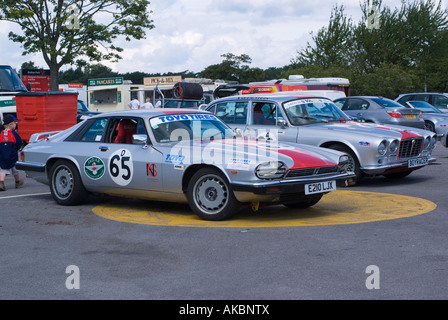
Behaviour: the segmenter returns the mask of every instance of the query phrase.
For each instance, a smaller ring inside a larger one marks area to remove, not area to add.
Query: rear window
[[[390,100],[383,99],[377,98],[370,99],[383,107],[390,108],[394,108],[401,107],[403,106],[394,101]]]

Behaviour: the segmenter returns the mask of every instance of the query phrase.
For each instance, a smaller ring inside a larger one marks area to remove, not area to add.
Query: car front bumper
[[[362,166],[360,169],[362,172],[368,175],[378,175],[391,173],[399,171],[414,170],[421,168],[427,165],[435,164],[437,158],[430,157],[427,164],[424,164],[410,167],[409,160],[414,160],[414,159],[395,161],[393,163],[389,163],[382,165],[372,165]]]
[[[241,192],[248,192],[257,195],[276,195],[286,193],[290,193],[305,194],[305,185],[328,181],[335,181],[337,186],[348,186],[356,176],[353,172],[348,173],[342,173],[340,174],[322,177],[311,177],[296,179],[269,180],[250,183],[246,182],[234,181],[231,182],[231,187],[236,193]]]

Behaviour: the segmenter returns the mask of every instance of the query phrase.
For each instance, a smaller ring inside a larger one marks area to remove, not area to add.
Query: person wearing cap
[[[6,175],[9,174],[13,175],[15,182],[15,188],[19,188],[23,185],[24,181],[20,177],[19,171],[16,169],[15,165],[18,160],[18,151],[22,144],[22,139],[16,131],[17,122],[21,120],[11,115],[6,115],[3,119],[3,123],[4,129],[0,133],[0,191],[6,191],[5,180]]]

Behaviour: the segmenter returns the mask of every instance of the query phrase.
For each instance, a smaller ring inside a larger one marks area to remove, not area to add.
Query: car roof
[[[324,99],[332,101],[332,100],[326,97],[309,95],[289,94],[285,94],[284,92],[281,94],[275,94],[277,93],[269,94],[267,93],[253,94],[237,95],[221,98],[212,102],[218,102],[228,100],[250,100],[254,99],[261,100],[274,100],[283,102],[284,101],[288,101],[292,99]]]
[[[206,113],[209,114],[210,112],[202,110],[197,109],[179,108],[152,108],[154,109],[134,110],[127,110],[115,111],[103,113],[95,117],[101,117],[126,116],[133,117],[131,116],[143,117],[147,117],[162,116],[170,114],[188,114],[195,113],[202,114]]]
[[[391,99],[386,97],[378,96],[348,96],[350,97],[346,97],[344,98],[344,97],[336,99],[334,100],[343,99],[359,98],[366,99],[384,99],[393,100]]]
[[[408,93],[400,94],[399,96],[413,95],[430,94],[435,94],[448,95],[448,93],[440,92],[411,92],[413,93]]]

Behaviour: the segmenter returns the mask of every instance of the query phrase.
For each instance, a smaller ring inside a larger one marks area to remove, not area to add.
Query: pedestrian
[[[1,122],[2,122],[1,119],[2,120],[0,116],[0,131],[0,132],[4,130],[5,129]]]
[[[159,99],[156,103],[155,108],[160,108],[161,106],[161,102]]]
[[[6,191],[5,180],[6,175],[9,174],[13,175],[15,182],[15,188],[19,188],[23,185],[24,181],[20,177],[19,171],[16,169],[15,165],[18,160],[18,151],[22,144],[22,139],[16,131],[17,122],[20,120],[11,115],[6,115],[3,119],[3,123],[4,129],[0,133],[0,191]]]
[[[146,102],[141,106],[141,109],[149,109],[154,108],[153,104],[150,102],[150,98],[146,98]]]
[[[137,98],[135,98],[129,102],[128,105],[131,110],[136,110],[140,108],[140,103]]]

